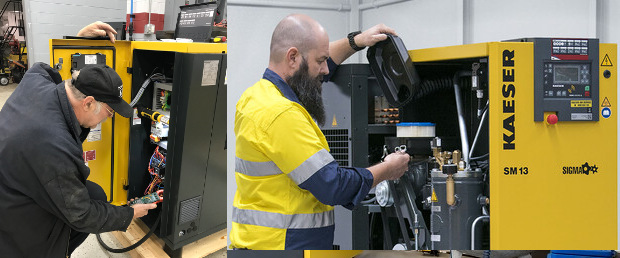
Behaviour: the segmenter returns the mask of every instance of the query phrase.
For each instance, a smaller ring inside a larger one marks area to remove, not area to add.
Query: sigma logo
[[[122,85],[118,87],[119,93],[119,97],[122,98],[123,86]]]
[[[580,166],[564,166],[562,172],[562,174],[567,174],[565,175],[572,174],[576,175],[579,174],[583,174],[588,175],[591,173],[593,174],[598,172],[598,168],[595,164],[591,166],[590,166],[588,162],[586,162]]]

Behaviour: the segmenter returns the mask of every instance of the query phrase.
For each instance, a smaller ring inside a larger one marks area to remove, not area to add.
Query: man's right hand
[[[394,180],[400,178],[408,169],[408,164],[411,157],[405,152],[396,152],[390,154],[384,158],[384,163],[387,163],[389,167],[388,171],[385,176],[387,180]]]
[[[135,204],[131,206],[134,210],[134,214],[133,218],[139,218],[144,216],[148,214],[148,210],[157,208],[157,204],[150,203],[152,204]]]
[[[384,158],[384,162],[380,163],[368,168],[373,176],[373,183],[372,188],[382,181],[387,180],[394,180],[400,178],[408,169],[408,164],[411,157],[405,152],[400,152],[400,151],[388,155]]]

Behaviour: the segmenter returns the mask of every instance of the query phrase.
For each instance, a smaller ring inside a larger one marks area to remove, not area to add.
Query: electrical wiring
[[[161,171],[165,169],[166,163],[166,158],[162,152],[159,148],[157,145],[154,152],[149,161],[148,171],[151,176],[151,181],[145,191],[145,196],[159,189],[161,189],[164,187],[160,184],[164,181],[164,177],[161,172]]]
[[[161,94],[160,101],[162,105],[162,110],[167,111],[171,110],[170,109],[170,105],[169,107],[168,102],[170,96],[170,92],[163,90],[162,90],[160,94]]]

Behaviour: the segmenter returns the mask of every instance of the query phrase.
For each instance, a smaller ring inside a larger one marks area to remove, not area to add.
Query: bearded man
[[[230,233],[231,249],[289,250],[332,249],[334,234],[334,204],[351,209],[362,201],[372,187],[384,180],[399,178],[408,168],[409,156],[405,153],[394,153],[387,156],[384,162],[368,168],[340,167],[329,152],[328,144],[317,123],[323,125],[325,121],[321,92],[322,81],[334,71],[338,65],[357,51],[387,38],[386,33],[395,34],[392,29],[382,24],[373,27],[363,32],[353,32],[346,38],[330,43],[326,32],[320,24],[306,15],[294,14],[286,17],[277,25],[272,35],[269,65],[260,81],[245,91],[236,105],[235,124],[236,149],[235,174],[237,188],[233,205],[232,228]]]

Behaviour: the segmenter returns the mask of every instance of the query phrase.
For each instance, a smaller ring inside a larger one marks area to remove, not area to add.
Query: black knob
[[[603,74],[605,78],[609,78],[611,76],[611,72],[609,70],[605,70]]]
[[[442,171],[444,174],[451,175],[457,173],[458,169],[456,164],[446,164],[442,166]]]

